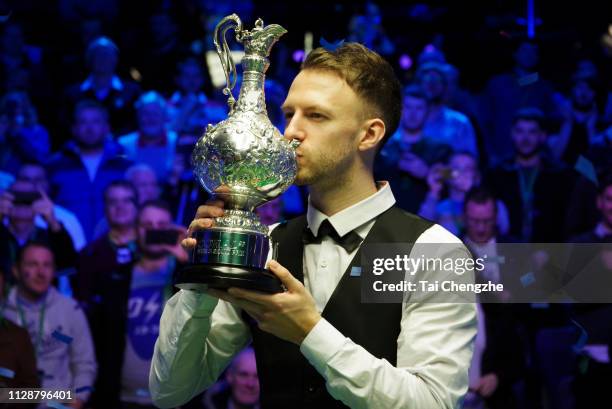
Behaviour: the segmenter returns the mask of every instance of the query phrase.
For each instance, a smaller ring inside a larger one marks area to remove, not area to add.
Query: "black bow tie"
[[[355,250],[359,246],[362,241],[362,239],[356,232],[352,231],[341,237],[339,235],[327,218],[321,224],[318,231],[318,235],[315,237],[311,230],[307,227],[304,228],[303,236],[302,240],[304,244],[319,244],[325,236],[331,237],[335,242],[346,250],[349,254]]]

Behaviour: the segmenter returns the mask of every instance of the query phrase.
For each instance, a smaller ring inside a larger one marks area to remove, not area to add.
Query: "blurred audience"
[[[448,165],[438,164],[432,166],[427,175],[427,182],[429,186],[429,190],[425,199],[422,203],[419,212],[420,216],[437,222],[455,235],[461,235],[464,230],[463,210],[465,197],[469,190],[480,184],[481,177],[477,165],[476,159],[468,152],[456,152],[449,158]],[[510,229],[508,211],[503,202],[498,200],[496,204],[497,223],[500,234],[507,234]],[[448,197],[443,198],[445,189]]]
[[[601,120],[601,111],[597,105],[597,94],[599,90],[598,80],[595,76],[578,73],[574,75],[570,96],[563,111],[563,118],[559,133],[551,136],[548,142],[553,155],[570,166],[574,165],[579,156],[584,155],[588,152],[589,148],[603,141],[603,124]]]
[[[138,204],[139,206],[145,202],[159,199],[161,194],[161,189],[158,182],[157,176],[153,169],[149,165],[142,163],[137,163],[126,170],[125,179],[133,185],[137,192]]]
[[[86,63],[89,71],[85,80],[81,83],[68,87],[65,92],[66,104],[64,108],[66,112],[70,112],[78,102],[85,99],[96,100],[105,107],[109,115],[108,119],[113,132],[119,135],[133,130],[135,126],[133,105],[140,93],[140,87],[137,83],[117,75],[117,68],[119,61],[119,50],[116,44],[108,37],[99,37],[91,42],[88,46],[85,55]],[[69,121],[67,113],[65,119],[66,125]]]
[[[80,252],[77,264],[77,274],[74,280],[75,297],[86,305],[100,300],[92,299],[92,295],[96,293],[96,283],[105,279],[110,275],[121,274],[120,269],[130,268],[137,257],[136,232],[136,221],[138,205],[138,195],[134,186],[129,182],[122,180],[118,180],[110,183],[104,191],[105,217],[107,230]]]
[[[436,142],[423,135],[423,129],[429,110],[429,102],[423,90],[417,86],[409,86],[404,90],[403,109],[399,128],[382,149],[380,153],[376,171],[378,178],[389,181],[398,204],[403,209],[416,214],[428,191],[427,178],[430,167],[437,163],[445,163],[448,159],[452,150],[450,146]]]
[[[14,91],[6,94],[0,101],[0,169],[15,173],[22,163],[31,161],[39,163],[45,162],[50,152],[50,142],[48,133],[44,127],[38,124],[36,110],[26,93],[21,91]]]
[[[0,268],[5,277],[10,279],[10,274],[20,251],[31,240],[47,244],[53,250],[55,266],[64,273],[75,266],[76,252],[69,234],[60,222],[56,219],[53,203],[45,193],[32,183],[27,181],[15,181],[10,189],[0,194],[0,216],[3,220],[0,224]],[[36,227],[35,220],[36,215],[41,216],[47,225],[47,228]]]
[[[508,207],[510,222],[510,234],[525,242],[560,242],[564,236],[564,221],[569,197],[573,184],[574,176],[560,163],[551,158],[545,152],[546,132],[544,126],[544,116],[540,110],[533,108],[523,108],[516,113],[511,129],[512,140],[514,144],[514,156],[505,160],[500,166],[489,171],[486,182],[494,192]]]
[[[3,310],[0,314],[0,388],[40,388],[40,383],[37,371],[34,349],[28,331],[3,316]],[[14,403],[16,404],[3,404],[2,408],[13,409],[32,409],[36,407],[36,404]]]
[[[508,138],[508,130],[512,129],[514,113],[521,108],[528,107],[534,107],[555,119],[559,117],[557,105],[554,98],[554,86],[539,73],[540,47],[536,41],[526,40],[517,43],[513,56],[514,60],[514,67],[510,72],[497,75],[490,79],[483,94],[481,109],[481,122],[486,136],[485,141],[486,149],[490,157],[490,163],[495,164],[505,158],[507,152],[512,151],[512,140]]]
[[[179,134],[194,131],[198,136],[203,133],[208,123],[216,123],[226,118],[227,112],[226,107],[219,103],[208,98],[204,92],[205,77],[202,65],[195,58],[188,58],[178,63],[178,73],[175,79],[177,89],[171,95],[168,100],[168,114],[170,122],[169,128]]]
[[[419,67],[417,74],[417,81],[422,87],[429,101],[429,109],[423,131],[426,137],[436,142],[449,145],[455,151],[463,151],[470,152],[473,156],[478,157],[478,153],[476,135],[473,126],[467,116],[446,106],[447,91],[449,84],[448,69],[445,65],[433,62],[429,62]]]
[[[92,288],[97,302],[91,304],[89,313],[91,326],[96,329],[94,336],[100,368],[95,390],[94,407],[149,408],[154,409],[148,388],[149,369],[154,347],[159,331],[159,322],[165,301],[173,294],[172,278],[175,271],[188,260],[187,253],[179,244],[185,234],[185,228],[173,224],[171,212],[165,202],[151,201],[142,204],[137,220],[137,241],[139,258],[123,264],[112,273],[102,272],[96,275]]]
[[[168,114],[166,101],[160,94],[152,90],[142,95],[136,103],[138,123],[138,130],[119,137],[118,141],[123,148],[127,158],[133,161],[149,165],[156,173],[160,180],[165,180],[171,170],[174,163],[178,136],[176,132],[167,129]]]
[[[247,347],[233,359],[225,374],[225,379],[215,384],[204,393],[203,400],[203,409],[260,409],[259,403],[260,389],[256,365],[255,355],[252,347]]]
[[[84,231],[76,215],[64,207],[54,204],[53,211],[56,218],[62,225],[71,237],[75,250],[79,251],[85,246],[86,242]],[[33,183],[37,189],[43,191],[47,196],[51,195],[49,182],[45,168],[41,165],[37,163],[30,163],[24,162],[16,174],[16,180]],[[36,226],[46,229],[48,225],[44,218],[38,213],[35,220]]]
[[[65,144],[60,151],[50,159],[48,166],[52,191],[58,204],[62,205],[77,215],[82,224],[87,241],[93,238],[95,226],[103,216],[103,191],[107,184],[114,180],[123,178],[124,173],[132,163],[124,157],[120,156],[121,148],[109,138],[110,128],[106,109],[96,101],[84,100],[75,107],[74,122],[72,129],[73,139]]]
[[[4,313],[6,317],[17,323],[28,331],[34,347],[41,384],[43,388],[63,390],[70,389],[75,390],[75,400],[66,406],[77,409],[83,408],[92,390],[97,368],[92,340],[88,324],[83,311],[75,301],[58,293],[52,284],[55,273],[55,262],[53,252],[49,246],[43,243],[29,242],[19,252],[14,270],[18,285],[12,289],[7,298]]]

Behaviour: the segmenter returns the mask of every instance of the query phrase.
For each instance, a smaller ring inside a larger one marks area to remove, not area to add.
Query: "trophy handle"
[[[226,81],[226,85],[223,90],[223,94],[228,96],[228,100],[227,102],[230,109],[230,115],[233,111],[236,100],[233,96],[232,91],[235,86],[237,76],[236,67],[231,55],[231,52],[226,39],[226,32],[233,28],[236,33],[236,37],[240,38],[243,30],[240,18],[236,14],[232,14],[225,17],[215,27],[213,40],[222,65]],[[231,22],[234,24],[229,24],[222,28],[227,22]]]

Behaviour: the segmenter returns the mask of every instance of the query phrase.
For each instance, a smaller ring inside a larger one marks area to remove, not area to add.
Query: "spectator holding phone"
[[[56,218],[64,227],[69,234],[74,244],[75,250],[79,251],[85,246],[86,242],[84,231],[76,215],[64,207],[54,204],[53,209]],[[34,162],[25,162],[19,169],[16,176],[17,180],[26,181],[34,183],[36,187],[48,195],[50,194],[50,188],[46,170],[43,166]],[[35,220],[37,226],[43,228],[47,228],[48,226],[44,219],[38,214]]]
[[[463,213],[463,206],[466,195],[473,187],[479,185],[481,176],[477,166],[476,158],[468,152],[457,152],[451,156],[447,166],[440,164],[432,166],[427,177],[429,192],[419,211],[420,216],[437,222],[454,234],[459,235],[464,230]],[[506,234],[509,229],[508,211],[502,201],[497,200],[497,223],[500,234]],[[446,189],[449,197],[443,198]]]
[[[93,297],[99,301],[91,305],[90,314],[91,326],[97,330],[94,334],[100,368],[93,404],[94,408],[153,408],[148,389],[149,370],[155,342],[159,332],[159,323],[165,301],[173,294],[172,278],[174,271],[188,260],[187,252],[179,245],[185,235],[185,228],[173,225],[171,211],[163,201],[148,201],[141,206],[137,221],[136,238],[140,257],[130,268],[122,269],[113,274],[103,274],[93,287],[97,293]]]
[[[399,129],[390,139],[380,153],[380,159],[376,170],[381,180],[388,180],[394,190],[398,205],[403,209],[410,212],[417,212],[428,191],[427,177],[430,167],[436,163],[446,162],[453,149],[448,145],[436,142],[424,136],[423,131],[430,107],[427,97],[423,89],[415,84],[406,88],[404,92],[402,115]]]
[[[5,276],[8,276],[20,250],[28,241],[35,240],[48,244],[53,252],[58,270],[64,270],[75,266],[76,252],[69,234],[55,216],[53,203],[42,189],[38,189],[32,182],[18,180],[13,183],[9,189],[0,195],[0,217],[6,221],[0,224],[0,257],[1,263],[0,268]],[[48,225],[46,229],[35,226],[35,218],[39,214]]]

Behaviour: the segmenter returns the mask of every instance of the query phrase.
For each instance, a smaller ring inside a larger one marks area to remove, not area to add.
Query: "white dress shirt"
[[[425,409],[446,408],[457,408],[468,387],[468,369],[472,355],[472,346],[476,331],[476,312],[474,304],[433,303],[407,303],[403,305],[400,334],[397,341],[397,363],[395,367],[385,360],[377,358],[342,334],[323,317],[300,344],[300,351],[324,378],[329,394],[352,408],[421,408]],[[161,407],[173,407],[183,403],[212,384],[235,355],[249,343],[251,336],[248,326],[242,321],[240,309],[226,302],[204,294],[182,290],[167,301],[161,320],[159,337],[156,343],[150,374],[150,390],[155,404]],[[357,250],[349,254],[328,237],[319,244],[306,244],[304,252],[304,284],[314,297],[318,310],[322,311]],[[383,183],[375,194],[328,218],[341,236],[352,230],[364,238],[373,226],[376,217],[396,203],[388,183]],[[461,243],[458,239],[440,226],[434,225],[420,236],[415,243]],[[309,228],[316,234],[321,223],[327,217],[309,204],[307,218]]]

